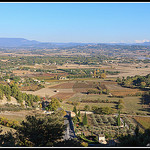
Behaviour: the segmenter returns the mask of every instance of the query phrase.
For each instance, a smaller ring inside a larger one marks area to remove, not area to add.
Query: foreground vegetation
[[[28,116],[26,117],[26,121],[22,121],[21,125],[17,128],[15,133],[12,133],[11,131],[3,135],[0,135],[0,145],[2,146],[19,147],[17,146],[26,147],[41,147],[54,146],[54,143],[57,143],[59,139],[61,139],[63,135],[64,128],[63,121],[63,117],[61,113],[59,112],[56,114],[55,114],[48,116]]]

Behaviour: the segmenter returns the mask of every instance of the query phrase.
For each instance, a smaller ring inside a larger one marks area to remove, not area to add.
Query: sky
[[[49,2],[45,3],[40,2],[32,3],[31,2],[27,3],[20,2],[16,3],[0,3],[0,37],[15,38],[24,38],[30,40],[36,40],[42,42],[62,42],[66,43],[69,42],[92,43],[133,43],[150,42],[150,2],[144,3],[136,2],[130,3],[95,3],[87,2],[79,3],[81,2],[71,3],[73,2],[67,3],[53,3]]]

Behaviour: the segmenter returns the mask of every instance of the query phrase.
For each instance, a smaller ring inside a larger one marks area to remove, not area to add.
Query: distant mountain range
[[[22,38],[0,38],[0,48],[16,48],[14,47],[18,48],[21,47],[19,48],[23,47],[22,48],[28,47],[27,48],[31,47],[32,49],[32,47],[35,48],[59,48],[76,46],[80,45],[81,46],[88,44],[89,43],[63,43],[47,42],[41,42],[33,40],[29,40]]]
[[[39,44],[40,42],[33,40],[29,40],[22,38],[0,38],[0,47],[16,47],[25,46]]]
[[[150,46],[150,42],[138,43],[134,43],[130,44],[126,43],[63,43],[47,42],[41,42],[34,40],[29,40],[22,38],[0,38],[0,48],[59,48],[72,47],[77,46],[92,45],[101,44],[118,45],[137,45]]]

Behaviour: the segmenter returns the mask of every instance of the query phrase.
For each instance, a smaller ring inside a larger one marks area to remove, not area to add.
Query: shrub
[[[86,147],[88,147],[88,143],[87,142],[83,142],[82,141],[81,146]]]
[[[85,111],[90,111],[90,106],[89,105],[85,105],[84,108]]]

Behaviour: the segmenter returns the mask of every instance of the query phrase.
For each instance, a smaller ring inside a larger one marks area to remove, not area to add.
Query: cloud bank
[[[150,40],[145,39],[143,40],[135,40],[136,43],[139,43],[150,42]]]

